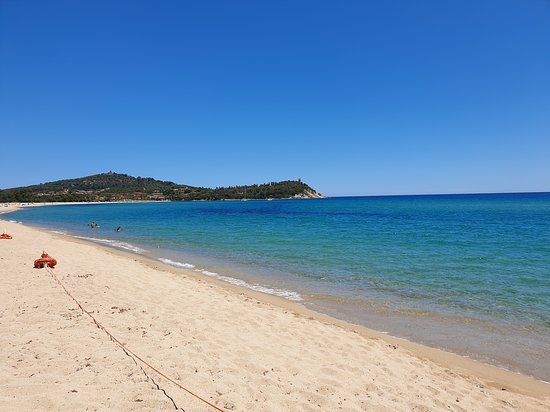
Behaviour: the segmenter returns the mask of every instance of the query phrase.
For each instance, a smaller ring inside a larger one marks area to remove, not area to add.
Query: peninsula
[[[124,174],[110,172],[79,178],[43,183],[36,185],[0,190],[0,202],[99,202],[122,201],[174,201],[197,200],[265,199],[300,198],[320,198],[324,197],[315,190],[300,180],[292,180],[240,186],[209,188],[178,184],[168,181],[162,181],[151,178],[134,177]]]

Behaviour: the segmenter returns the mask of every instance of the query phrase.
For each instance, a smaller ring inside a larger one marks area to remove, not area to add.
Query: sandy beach
[[[70,293],[124,345],[181,385],[223,410],[246,411],[386,411],[405,410],[504,411],[512,410],[545,411],[550,410],[550,384],[452,354],[388,336],[312,312],[297,304],[216,281],[184,269],[176,269],[133,255],[10,222],[7,214],[1,217],[0,228],[13,236],[13,240],[0,240],[0,336],[4,362],[0,374],[0,409],[8,411],[31,410],[162,410],[210,411],[214,409],[186,392],[127,354],[79,308],[46,269],[33,269],[33,262],[44,249],[60,262],[53,271]]]

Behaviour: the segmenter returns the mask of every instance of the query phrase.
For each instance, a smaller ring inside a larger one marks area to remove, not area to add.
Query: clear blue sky
[[[204,186],[231,185],[300,178],[327,195],[342,195],[527,191],[550,191],[550,0],[370,1],[64,1],[0,0],[0,189],[110,171]]]

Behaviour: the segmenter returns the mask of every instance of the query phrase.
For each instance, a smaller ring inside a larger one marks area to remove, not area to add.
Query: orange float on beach
[[[10,235],[6,233],[4,233],[0,235],[0,239],[11,239],[14,238]]]
[[[51,268],[55,268],[54,267],[57,263],[57,261],[46,253],[47,252],[43,252],[41,256],[41,258],[36,259],[34,262],[34,267],[37,268],[43,268],[47,266]]]

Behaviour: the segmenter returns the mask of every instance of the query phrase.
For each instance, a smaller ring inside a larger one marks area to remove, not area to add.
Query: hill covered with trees
[[[259,199],[302,198],[317,198],[324,197],[300,180],[291,181],[274,182],[244,186],[210,188],[182,185],[167,181],[162,181],[151,178],[134,177],[124,174],[110,172],[74,179],[62,180],[24,187],[13,188],[0,190],[0,202],[70,202],[109,201],[168,200],[172,201],[191,200]]]

